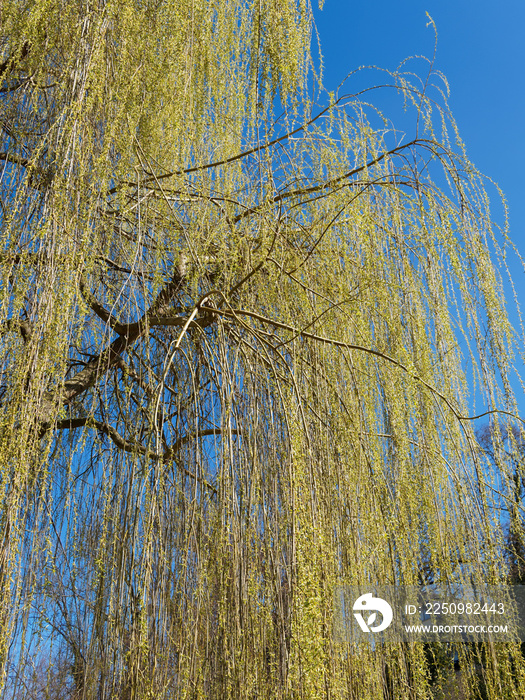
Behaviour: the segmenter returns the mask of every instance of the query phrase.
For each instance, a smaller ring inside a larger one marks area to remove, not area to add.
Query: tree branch
[[[114,427],[105,422],[99,421],[91,416],[59,420],[54,428],[58,430],[74,430],[83,427],[96,429],[108,436],[118,448],[128,453],[142,455],[149,458],[166,462],[173,460],[176,452],[186,443],[199,438],[214,435],[222,435],[223,431],[218,428],[207,429],[183,436],[176,441],[173,446],[160,453],[150,450],[139,443],[125,440]],[[177,465],[185,474],[202,483],[216,494],[216,489],[205,479],[196,475],[177,462]],[[230,433],[238,435],[242,434],[240,430],[234,429]],[[51,425],[42,430],[41,435],[50,430]]]
[[[90,307],[95,313],[100,318],[112,328],[117,334],[122,335],[126,334],[126,324],[122,324],[115,319],[97,300],[92,292],[88,289],[84,276],[81,276],[79,282],[79,289],[82,295]]]
[[[8,332],[19,332],[22,336],[24,342],[27,342],[30,338],[32,334],[32,326],[28,320],[18,319],[9,319],[0,323],[0,332],[4,329]]]
[[[393,357],[372,348],[349,343],[317,335],[266,317],[260,314],[241,309],[224,310],[213,307],[201,306],[201,310],[210,314],[216,314],[232,318],[239,316],[247,316],[291,332],[297,337],[301,337],[343,348],[357,350],[380,358],[398,367],[429,390],[433,394],[442,400],[451,411],[458,421],[472,421],[491,414],[507,415],[516,419],[525,425],[525,421],[514,414],[501,409],[492,409],[475,416],[464,416],[456,409],[448,398],[434,387]]]
[[[5,152],[0,152],[0,160],[1,160],[23,166],[25,168],[27,168],[29,164],[29,159],[22,157],[18,155]]]
[[[28,54],[30,50],[31,46],[30,42],[26,41],[22,46],[19,56],[13,54],[6,59],[0,66],[0,81],[6,73],[10,72],[16,67],[17,63],[25,58]]]

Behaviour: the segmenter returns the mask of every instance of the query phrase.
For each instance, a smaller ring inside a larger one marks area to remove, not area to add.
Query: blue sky
[[[373,64],[393,70],[406,57],[417,54],[431,56],[434,48],[433,28],[427,27],[426,10],[433,17],[438,31],[436,67],[446,75],[451,89],[450,103],[470,158],[479,169],[497,181],[507,195],[511,211],[511,222],[514,240],[518,243],[521,236],[525,247],[525,175],[521,165],[525,160],[525,3],[521,0],[502,0],[498,3],[481,0],[378,0],[358,3],[347,0],[326,0],[323,11],[314,10],[326,65],[325,85],[335,87],[350,70],[360,65]]]
[[[314,15],[319,33],[325,64],[324,84],[327,89],[335,89],[349,71],[363,65],[371,64],[394,71],[407,56],[420,55],[432,56],[434,49],[434,31],[428,24],[427,11],[437,26],[438,38],[435,68],[446,74],[451,92],[449,102],[470,159],[480,171],[498,183],[506,197],[510,213],[510,235],[525,256],[525,0],[502,0],[498,3],[481,0],[378,0],[374,2],[355,2],[348,0],[326,0],[322,12],[314,6]],[[511,261],[513,276],[521,303],[525,307],[525,274],[518,260]],[[502,223],[502,211],[493,195],[493,218]],[[514,386],[516,393],[521,395],[520,412],[525,414],[525,401],[519,386]],[[511,320],[517,324],[517,316],[511,312]]]

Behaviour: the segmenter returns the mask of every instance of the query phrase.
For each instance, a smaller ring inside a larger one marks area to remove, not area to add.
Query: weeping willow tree
[[[342,584],[414,584],[458,578],[495,583],[505,581],[505,537],[494,503],[493,470],[499,493],[515,494],[515,465],[490,464],[474,438],[475,413],[493,412],[502,427],[517,410],[511,388],[514,336],[506,315],[498,266],[504,263],[507,238],[492,226],[482,179],[466,158],[446,103],[445,83],[432,70],[420,80],[407,67],[380,80],[409,113],[411,134],[403,136],[370,103],[371,91],[324,93],[309,51],[313,18],[306,0],[5,0],[1,10],[0,114],[1,293],[0,662],[5,697],[28,698],[422,698],[441,697],[428,652],[419,644],[350,651],[333,633],[335,588]],[[462,697],[517,698],[525,693],[518,646],[508,640],[483,652],[483,678],[476,671],[474,653],[464,652]]]

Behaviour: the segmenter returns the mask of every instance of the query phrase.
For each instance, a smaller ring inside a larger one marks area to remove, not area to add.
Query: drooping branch
[[[84,427],[95,429],[109,437],[118,448],[127,453],[138,455],[165,463],[175,460],[177,452],[187,443],[205,437],[222,435],[224,431],[219,428],[204,429],[181,437],[170,447],[159,453],[135,441],[131,441],[124,439],[115,428],[106,422],[100,421],[90,416],[59,420],[54,427],[57,430],[73,430]],[[196,480],[203,483],[206,487],[216,493],[216,489],[203,478],[196,475],[182,465],[177,461],[177,466],[187,475]],[[230,429],[229,433],[233,435],[242,435],[242,431],[237,429]],[[42,429],[42,437],[50,427]]]
[[[525,421],[515,414],[501,409],[490,409],[474,416],[465,416],[459,412],[445,395],[399,361],[385,353],[372,348],[310,333],[306,331],[264,316],[258,313],[242,309],[232,309],[226,310],[204,305],[200,307],[202,311],[211,315],[215,314],[232,318],[239,316],[247,316],[281,329],[289,331],[296,337],[306,338],[336,347],[363,352],[380,358],[396,366],[424,386],[433,394],[444,402],[458,421],[473,421],[492,414],[506,415],[520,421],[525,425]]]

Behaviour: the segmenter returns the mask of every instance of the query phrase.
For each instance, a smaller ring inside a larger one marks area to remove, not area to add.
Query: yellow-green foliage
[[[491,223],[482,177],[466,159],[445,99],[445,84],[432,70],[423,95],[406,72],[386,76],[407,111],[411,136],[402,141],[383,116],[353,95],[312,94],[311,9],[303,0],[4,0],[1,8],[0,105],[0,666],[6,691],[15,697],[241,699],[435,699],[455,682],[446,651],[434,650],[435,663],[420,644],[350,651],[333,633],[335,586],[354,583],[418,585],[426,579],[503,582],[510,576],[500,506],[509,508],[514,549],[523,541],[513,373],[515,335],[506,315],[500,274],[509,242]],[[497,648],[467,650],[461,659],[463,696],[474,698],[481,685],[490,698],[519,698],[525,694],[518,647],[509,641]],[[487,460],[475,436],[473,416],[488,411],[512,445]]]

